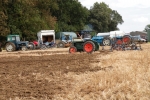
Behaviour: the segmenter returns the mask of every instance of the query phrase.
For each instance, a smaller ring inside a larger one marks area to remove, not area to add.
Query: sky
[[[113,10],[115,10],[122,16],[124,23],[120,25],[119,23],[118,27],[120,30],[126,32],[124,33],[129,33],[133,31],[143,31],[146,26],[146,25],[150,24],[150,1],[148,0],[78,0],[82,5],[89,9],[93,6],[95,2],[101,3],[99,2],[105,2],[109,7],[110,8]]]

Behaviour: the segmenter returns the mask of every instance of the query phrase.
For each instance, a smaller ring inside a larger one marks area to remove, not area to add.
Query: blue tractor
[[[71,45],[72,41],[72,36],[67,34],[68,35],[62,35],[61,40],[57,45],[58,48],[62,48],[69,47]]]
[[[77,37],[77,34],[74,32],[59,32],[57,33],[56,34],[56,39],[59,39],[59,43],[58,41],[57,46],[59,48],[63,48],[71,46],[72,43],[72,39]]]
[[[93,40],[97,41],[100,46],[110,46],[111,45],[111,41],[110,37],[97,36],[93,36],[92,39]]]
[[[26,51],[28,49],[32,49],[33,45],[34,44],[30,42],[30,43],[27,41],[20,41],[20,36],[18,35],[8,35],[7,38],[7,42],[5,44],[5,48],[7,52],[10,52],[18,50]]]

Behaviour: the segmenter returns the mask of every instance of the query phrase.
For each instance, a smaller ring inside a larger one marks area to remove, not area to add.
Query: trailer
[[[53,39],[54,44],[55,42],[55,31],[53,30],[42,30],[38,32],[38,34],[37,32],[38,42],[42,44],[46,42],[51,42]]]
[[[33,41],[34,45],[34,47],[33,45],[34,49],[38,49],[42,47],[43,44],[53,42],[55,44],[56,43],[55,40],[55,31],[53,30],[39,30],[41,31],[37,32],[37,36],[38,40],[37,41]]]

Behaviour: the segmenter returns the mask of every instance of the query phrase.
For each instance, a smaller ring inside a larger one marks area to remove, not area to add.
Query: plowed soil
[[[1,52],[0,55],[0,100],[8,100],[17,98],[28,98],[28,100],[39,100],[43,98],[50,99],[52,99],[54,95],[59,94],[65,94],[64,95],[68,93],[72,86],[72,79],[67,78],[67,80],[64,76],[64,75],[71,72],[74,73],[78,74],[83,73],[87,71],[94,71],[103,70],[99,67],[90,67],[91,64],[101,62],[95,57],[101,53],[97,52],[91,54],[83,53],[69,54],[67,49],[63,49],[65,50],[49,50],[39,51],[41,50],[33,51],[27,51],[23,52],[21,51],[9,53],[5,52]],[[109,52],[105,52],[104,54],[107,53]],[[102,52],[101,55],[103,55],[103,54]]]

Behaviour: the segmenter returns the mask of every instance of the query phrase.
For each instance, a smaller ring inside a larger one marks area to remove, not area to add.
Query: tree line
[[[81,4],[78,0],[27,0],[0,0],[0,17],[1,15],[0,22],[0,38],[2,42],[8,34],[19,34],[21,38],[25,38],[30,41],[36,39],[36,35],[38,31],[43,30],[55,30],[56,33],[62,31],[74,31],[90,29],[96,32],[107,32],[111,31],[116,30],[118,29],[117,25],[122,23],[124,22],[121,15],[115,10],[112,10],[105,2],[97,3],[99,2],[94,3],[92,7],[88,9]]]

